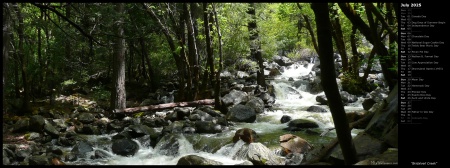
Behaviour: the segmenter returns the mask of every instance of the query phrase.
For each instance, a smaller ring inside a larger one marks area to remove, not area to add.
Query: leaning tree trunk
[[[251,56],[252,60],[256,60],[260,69],[257,72],[257,84],[262,86],[262,88],[266,86],[265,82],[264,73],[264,68],[262,55],[261,50],[261,46],[256,20],[255,3],[250,3],[250,6],[247,11],[251,18],[249,22],[248,23],[248,30],[250,34],[250,46]]]
[[[121,109],[126,108],[126,103],[125,80],[125,45],[124,32],[123,25],[124,19],[121,15],[117,22],[117,29],[116,36],[117,34],[116,46],[114,52],[114,66],[113,71],[114,89],[111,93],[111,109]],[[124,3],[116,4],[116,12],[120,14],[124,13]]]
[[[336,80],[333,56],[333,52],[331,32],[331,24],[329,19],[328,6],[326,3],[312,3],[311,6],[315,15],[317,29],[318,39],[318,44],[320,49],[319,53],[319,57],[321,64],[320,68],[322,73],[321,78],[321,83],[328,101],[329,106],[331,111],[333,120],[335,124],[336,131],[339,142],[344,158],[346,164],[349,165],[353,164],[357,162],[356,152],[355,147],[353,143],[348,121],[346,115],[337,85]]]

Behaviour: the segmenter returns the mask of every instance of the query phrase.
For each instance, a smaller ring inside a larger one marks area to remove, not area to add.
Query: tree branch
[[[37,3],[33,3],[33,5],[41,9],[44,9],[49,10],[53,12],[64,20],[66,20],[68,22],[78,30],[86,37],[92,41],[93,41],[98,44],[102,46],[106,46],[96,40],[90,35],[85,32],[82,28],[68,18],[63,15],[63,14],[56,10],[48,6],[39,4]]]

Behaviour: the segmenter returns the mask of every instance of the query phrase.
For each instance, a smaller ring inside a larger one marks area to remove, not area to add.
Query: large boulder
[[[280,120],[281,123],[286,123],[292,120],[292,117],[291,117],[287,115],[283,115],[281,119]]]
[[[182,137],[182,134],[177,133],[173,133],[171,134],[167,134],[162,137],[156,145],[154,149],[155,149],[155,153],[157,153],[161,155],[172,156],[176,156],[180,154],[179,151],[180,145],[180,140],[185,139],[183,135]]]
[[[59,134],[59,132],[51,123],[46,120],[44,127],[44,131],[54,138],[58,138]]]
[[[33,115],[35,116],[31,116],[29,122],[29,129],[30,131],[39,132],[41,133],[43,130],[45,122],[45,118],[39,115]]]
[[[136,154],[139,149],[139,147],[138,143],[130,139],[126,138],[120,138],[122,139],[117,139],[113,141],[112,148],[112,152],[118,155],[125,156],[132,156]]]
[[[355,145],[356,153],[358,160],[363,160],[370,157],[381,154],[382,153],[386,150],[388,146],[384,142],[377,139],[366,133],[363,132],[359,134],[353,139],[353,141]],[[330,156],[330,160],[334,163],[339,165],[344,164],[344,158],[339,144],[332,151],[332,152]]]
[[[349,93],[345,91],[341,91],[340,94],[342,101],[344,104],[356,102],[358,100],[357,96],[350,94]]]
[[[248,101],[248,97],[247,93],[242,91],[236,90],[232,89],[234,90],[229,91],[231,92],[222,97],[222,103],[226,106],[236,105],[242,103],[244,103]]]
[[[250,99],[245,105],[250,107],[254,109],[256,113],[258,113],[259,114],[264,112],[264,107],[265,107],[264,103],[262,99],[258,97],[251,97]]]
[[[91,113],[83,112],[85,113],[80,113],[78,116],[78,121],[79,121],[84,124],[89,124],[95,121],[94,115]]]
[[[260,143],[252,143],[242,146],[233,158],[234,159],[243,159],[251,161],[254,165],[285,165],[285,161],[282,157],[278,156],[268,148],[267,147]]]
[[[398,86],[396,85],[389,95],[386,100],[381,102],[382,103],[378,106],[374,105],[370,110],[374,110],[375,114],[369,123],[365,130],[365,132],[366,132],[376,138],[381,139],[387,134],[397,125],[398,119]]]
[[[227,120],[232,121],[238,122],[242,122],[253,123],[256,119],[256,113],[254,109],[248,106],[247,106],[239,104],[232,107],[227,114]]]

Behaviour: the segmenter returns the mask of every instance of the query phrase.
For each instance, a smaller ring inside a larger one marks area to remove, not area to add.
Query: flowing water
[[[128,157],[120,156],[115,154],[110,151],[110,143],[103,144],[98,141],[102,141],[111,142],[111,137],[115,134],[94,136],[90,135],[88,139],[94,144],[94,150],[101,150],[112,156],[102,159],[81,158],[73,162],[67,162],[67,164],[80,165],[176,165],[180,157],[193,154],[217,161],[221,162],[225,165],[235,165],[243,162],[243,160],[236,160],[232,157],[245,142],[239,141],[235,144],[230,141],[234,135],[235,131],[241,128],[252,128],[260,137],[256,140],[275,152],[279,147],[279,136],[289,133],[294,134],[308,141],[314,146],[319,146],[322,144],[326,144],[337,136],[334,130],[322,137],[318,136],[324,131],[334,126],[330,112],[322,113],[307,112],[306,109],[314,104],[323,107],[329,111],[329,108],[325,105],[318,105],[315,99],[317,95],[322,95],[325,93],[313,94],[308,92],[307,84],[293,85],[295,80],[301,80],[307,78],[310,74],[313,64],[302,65],[294,64],[285,68],[283,74],[268,82],[274,86],[276,98],[275,106],[259,115],[254,123],[237,123],[226,132],[215,134],[189,134],[181,135],[177,138],[178,150],[178,154],[174,156],[168,155],[164,155],[159,144],[154,149],[147,144],[142,144],[136,140],[140,146],[139,151],[134,156]],[[294,119],[305,118],[313,120],[319,124],[319,128],[311,129],[307,131],[294,131],[294,132],[282,130],[287,127],[287,123],[282,124],[280,120],[283,115],[289,115]],[[362,109],[361,103],[362,99],[345,107],[345,111],[357,111]],[[355,136],[361,130],[353,130],[351,135]],[[294,81],[287,80],[292,77]],[[90,156],[95,152],[87,154]]]

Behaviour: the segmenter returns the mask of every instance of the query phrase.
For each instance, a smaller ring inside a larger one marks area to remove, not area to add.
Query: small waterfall
[[[221,148],[216,152],[216,154],[224,156],[231,157],[235,156],[236,154],[242,147],[245,143],[244,141],[240,140],[233,144],[228,144]]]

